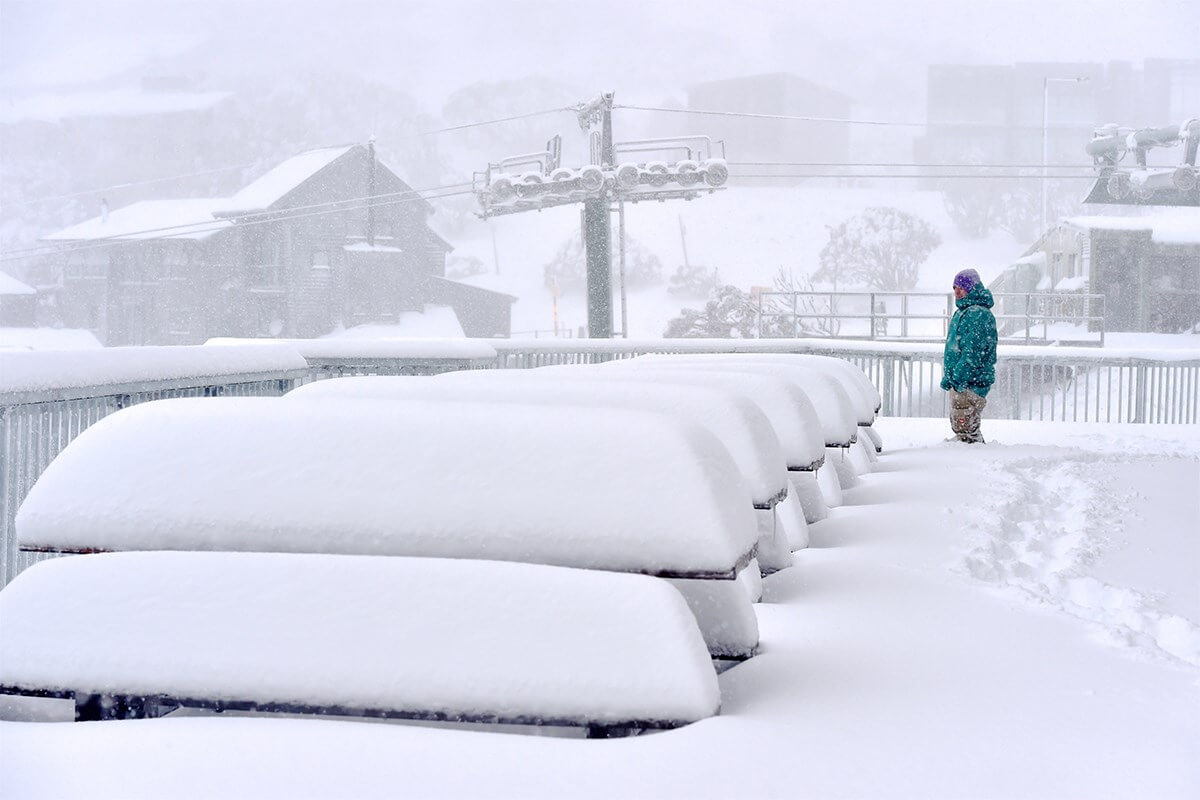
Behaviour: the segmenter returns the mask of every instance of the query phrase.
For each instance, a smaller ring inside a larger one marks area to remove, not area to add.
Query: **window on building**
[[[272,262],[267,264],[261,264],[251,265],[250,270],[250,277],[253,286],[261,288],[276,288],[281,286],[281,266]]]
[[[1077,268],[1077,254],[1073,253],[1068,255],[1067,264],[1067,273],[1066,277],[1075,277],[1078,275]]]
[[[1060,251],[1053,254],[1051,272],[1051,283],[1052,287],[1056,286],[1063,277],[1062,268],[1063,255]]]
[[[317,270],[329,270],[330,266],[329,255],[328,251],[322,250],[313,250],[311,262],[312,269]]]

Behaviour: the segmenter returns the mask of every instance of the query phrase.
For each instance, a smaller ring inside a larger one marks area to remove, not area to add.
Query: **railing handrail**
[[[765,290],[757,293],[762,296],[790,296],[794,295],[831,297],[934,297],[943,299],[954,296],[949,292],[875,291],[802,291],[792,292],[776,290]],[[1106,297],[1099,293],[1086,293],[1070,291],[1032,291],[1030,292],[1001,292],[993,293],[993,299],[1030,296],[1035,297],[1083,299],[1096,299]],[[1178,290],[1182,293],[1199,293],[1186,290]]]
[[[162,391],[182,387],[195,387],[287,377],[305,372],[309,365],[294,348],[268,340],[258,342],[256,347],[234,348],[216,348],[196,346],[126,347],[79,351],[26,351],[0,352],[0,406],[136,392]]]
[[[418,339],[396,344],[347,340],[325,353],[320,347],[298,361],[305,366],[283,366],[279,368],[237,372],[216,371],[210,368],[192,374],[134,380],[79,382],[6,391],[0,386],[0,406],[111,396],[256,381],[298,379],[313,368],[350,367],[438,366],[442,368],[504,366],[504,356],[564,354],[626,356],[653,353],[805,353],[855,357],[884,357],[939,361],[944,348],[940,340],[898,341],[811,338],[747,339],[512,339],[460,340],[464,346],[450,351],[439,341],[424,347]],[[1110,366],[1194,366],[1200,363],[1200,347],[1162,351],[1145,348],[1109,348],[1028,346],[1000,343],[997,360],[1017,363]],[[37,358],[37,352],[19,354]]]
[[[953,292],[873,291],[785,291],[777,289],[763,289],[752,296],[756,335],[778,334],[789,335],[786,331],[764,331],[764,321],[773,320],[775,326],[791,324],[791,335],[828,333],[827,338],[864,338],[870,340],[904,340],[927,341],[930,335],[926,330],[912,331],[909,323],[916,322],[919,328],[931,327],[926,323],[940,322],[943,336],[956,310],[956,301]],[[994,313],[1005,334],[1024,329],[1024,335],[1011,337],[1032,344],[1068,343],[1103,346],[1105,339],[1106,295],[1079,291],[1033,291],[1029,292],[993,292]],[[806,321],[825,322],[826,331],[799,330]],[[1060,323],[1080,329],[1080,335],[1049,331],[1052,325],[1057,329]],[[909,301],[916,301],[921,313],[911,313]],[[855,307],[848,310],[840,307],[843,300]],[[853,331],[843,329],[843,323],[853,327]],[[898,334],[892,331],[897,322],[899,326]],[[869,307],[861,310],[862,301]],[[865,322],[865,334],[860,330]]]
[[[136,394],[173,391],[178,389],[213,387],[235,384],[280,380],[285,381],[300,380],[309,373],[307,368],[252,372],[199,375],[185,377],[86,385],[13,392],[0,391],[0,408],[16,406],[107,397],[117,397]]]
[[[628,339],[512,340],[495,340],[490,343],[502,354],[528,353],[535,354],[601,354],[631,356],[644,353],[716,352],[746,352],[803,353],[862,356],[943,356],[943,346],[940,341],[927,343],[907,341],[887,342],[826,338],[732,339],[681,338],[677,339]],[[1166,363],[1176,367],[1200,364],[1200,347],[1160,352],[1149,348],[1125,348],[1051,347],[1001,344],[998,348],[998,359],[1027,360],[1037,363],[1052,362],[1066,363],[1084,361],[1089,364],[1121,366]]]

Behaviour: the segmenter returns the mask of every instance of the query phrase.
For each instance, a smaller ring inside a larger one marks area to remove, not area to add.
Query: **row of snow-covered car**
[[[81,433],[42,474],[16,516],[21,547],[77,555],[37,563],[0,592],[0,693],[74,699],[77,720],[155,716],[179,707],[581,727],[598,737],[677,726],[719,713],[718,672],[754,655],[760,643],[754,604],[762,597],[762,576],[785,569],[808,543],[808,529],[841,503],[841,491],[871,469],[883,445],[871,426],[881,401],[864,374],[845,360],[801,355],[646,356],[596,365],[453,372],[434,377],[355,377],[313,382],[278,398],[205,398],[156,401],[117,412]]]

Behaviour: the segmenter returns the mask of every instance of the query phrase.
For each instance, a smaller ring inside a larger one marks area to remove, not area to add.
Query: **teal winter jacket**
[[[996,360],[997,330],[995,318],[990,310],[994,304],[993,295],[982,283],[978,283],[962,298],[955,301],[958,308],[950,322],[944,353],[944,376],[941,382],[942,390],[971,391],[985,397],[995,379],[994,365]]]

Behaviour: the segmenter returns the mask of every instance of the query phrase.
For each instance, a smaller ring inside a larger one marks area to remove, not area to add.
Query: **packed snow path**
[[[766,599],[759,607],[762,654],[722,675],[723,714],[676,731],[608,742],[322,720],[186,717],[89,725],[0,723],[0,785],[14,797],[158,797],[167,785],[174,797],[250,796],[575,797],[683,797],[1189,798],[1200,796],[1200,432],[1191,428],[987,422],[985,447],[942,442],[949,428],[942,420],[879,420],[888,451],[827,519],[811,526],[812,546],[798,553],[795,567],[765,579]]]

